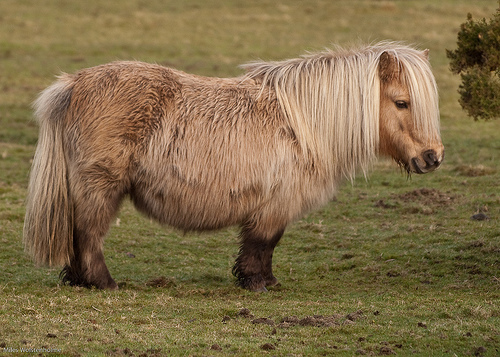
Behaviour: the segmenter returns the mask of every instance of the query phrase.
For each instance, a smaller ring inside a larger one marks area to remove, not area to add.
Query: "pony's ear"
[[[424,57],[428,60],[429,58],[429,49],[425,49],[423,52]]]
[[[398,66],[396,58],[385,50],[379,57],[379,76],[382,81],[389,81],[393,79],[397,75],[398,71]]]

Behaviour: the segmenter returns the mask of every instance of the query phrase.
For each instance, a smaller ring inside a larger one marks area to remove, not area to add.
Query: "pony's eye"
[[[408,104],[407,102],[402,100],[397,100],[399,101],[395,101],[395,104],[398,109],[406,109],[408,108]]]

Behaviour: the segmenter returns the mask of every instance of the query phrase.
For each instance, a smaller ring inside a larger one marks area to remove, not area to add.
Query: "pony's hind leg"
[[[237,283],[243,288],[253,291],[259,292],[266,291],[266,287],[276,285],[278,281],[274,276],[272,270],[272,258],[275,247],[283,235],[284,229],[281,229],[269,238],[262,235],[256,234],[252,229],[243,229],[241,236],[241,243],[240,252],[233,268],[233,273],[237,279]]]
[[[103,251],[103,239],[109,228],[110,222],[116,213],[123,198],[123,191],[106,185],[101,182],[100,187],[87,183],[78,189],[72,191],[77,193],[73,196],[74,210],[74,220],[73,241],[74,255],[70,262],[61,273],[62,281],[71,285],[89,287],[94,286],[100,289],[118,289],[117,285],[111,276],[105,263]]]

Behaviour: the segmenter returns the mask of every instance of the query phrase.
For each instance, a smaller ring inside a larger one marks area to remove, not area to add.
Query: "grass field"
[[[99,355],[124,356],[315,356],[338,355],[500,356],[500,121],[474,122],[459,108],[457,90],[460,79],[450,73],[444,49],[455,49],[456,33],[470,11],[475,18],[490,17],[498,6],[496,1],[443,0],[397,1],[246,1],[198,0],[177,1],[111,0],[107,1],[1,0],[0,5],[0,255],[0,355],[89,356]],[[28,173],[37,138],[37,127],[32,120],[31,101],[59,73],[120,59],[135,59],[163,64],[194,73],[212,76],[233,76],[241,74],[238,64],[257,59],[275,60],[292,57],[336,44],[378,41],[383,39],[402,40],[430,50],[431,60],[440,90],[443,140],[447,156],[441,169],[431,175],[407,177],[389,160],[380,160],[369,179],[360,178],[343,186],[334,202],[289,226],[275,253],[275,274],[282,284],[264,295],[235,288],[231,270],[238,248],[236,227],[209,234],[185,234],[162,227],[138,214],[129,202],[125,203],[106,239],[105,251],[108,267],[121,288],[117,293],[62,286],[58,279],[59,269],[36,268],[23,251],[22,232]],[[476,213],[486,214],[487,220],[470,219]]]

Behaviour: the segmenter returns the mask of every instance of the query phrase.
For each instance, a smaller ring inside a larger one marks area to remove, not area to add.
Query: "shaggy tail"
[[[73,207],[69,193],[68,172],[64,151],[63,136],[64,118],[70,103],[72,91],[72,84],[69,76],[62,76],[60,80],[45,90],[34,103],[35,115],[40,127],[38,143],[34,157],[29,181],[24,231],[24,239],[25,249],[33,258],[36,264],[52,266],[68,265],[73,255]]]

